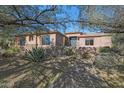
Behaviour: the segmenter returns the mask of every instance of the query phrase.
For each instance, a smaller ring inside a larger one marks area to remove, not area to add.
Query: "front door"
[[[76,47],[77,41],[77,37],[70,37],[70,44],[72,47]]]

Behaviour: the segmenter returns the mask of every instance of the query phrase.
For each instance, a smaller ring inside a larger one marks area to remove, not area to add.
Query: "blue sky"
[[[95,18],[96,16],[96,18],[99,17],[100,18],[101,16],[101,20],[103,18],[104,19],[105,17],[105,21],[109,22],[109,21],[113,21],[114,20],[110,20],[108,21],[108,18],[113,18],[115,12],[113,11],[111,6],[99,6],[101,5],[97,6],[95,13],[96,12]],[[68,15],[69,13],[70,18],[73,20],[78,20],[79,12],[79,5],[77,9],[77,6],[65,6],[65,8],[63,8],[64,12],[65,10]],[[68,24],[68,26],[66,30],[67,32],[76,31],[87,32],[85,33],[93,32],[94,31],[94,29],[87,27],[89,26],[85,26],[82,28],[80,28],[79,25],[73,24]],[[79,17],[87,18],[86,15],[85,16],[83,12],[82,15]],[[95,30],[96,32],[99,32],[100,30],[101,29],[97,28]],[[80,11],[83,11],[83,7],[82,10]]]
[[[71,20],[78,20],[79,12],[79,8],[78,10],[77,6],[63,6],[63,11],[68,14]],[[86,32],[90,32],[87,28],[86,26],[84,29],[79,27],[79,24],[72,23],[74,24],[68,23],[67,26],[66,32],[76,32],[74,31],[83,32],[81,31]],[[61,18],[63,16],[62,14]]]
[[[70,19],[75,20],[80,20],[78,19],[79,15],[79,8],[76,7],[78,6],[62,6],[62,8],[65,13],[65,14],[69,15]],[[72,23],[74,24],[68,23],[67,26],[66,32],[74,32],[72,31],[76,32],[75,31],[89,33],[95,31],[91,29],[88,29],[90,28],[86,26],[82,28],[79,26],[79,24]],[[111,11],[107,11],[107,12],[105,11],[107,10],[102,11],[103,14],[106,12],[106,13],[108,13],[108,16],[111,16],[109,13]],[[62,19],[64,16],[63,12],[62,14],[59,15]],[[99,29],[95,30],[98,31],[99,31]],[[82,15],[83,17],[85,16],[83,15]],[[83,10],[82,9],[82,11],[83,11]],[[98,9],[98,11],[99,11],[99,10]]]
[[[67,5],[61,6],[58,5],[59,9],[61,9],[60,11],[56,13],[56,17],[61,20],[62,20],[67,17],[68,14],[69,19],[74,20],[79,20],[78,18],[80,17],[85,19],[89,19],[88,18],[85,14],[84,9],[88,6],[83,6],[81,11],[83,12],[79,17],[80,10],[79,12],[79,8],[80,6],[69,5],[65,6]],[[101,30],[97,28],[95,30],[87,26],[83,26],[83,29],[82,26],[81,28],[79,24],[75,23],[67,23],[66,27],[67,25],[67,27],[65,31],[68,32],[75,32],[75,31],[88,33],[91,32],[96,31],[96,32]],[[106,17],[111,18],[114,14],[113,9],[112,11],[111,7],[105,6],[97,6],[95,13],[96,13],[95,15],[96,19],[98,17],[102,17],[106,16],[104,17],[108,16]],[[39,6],[41,7],[37,6],[38,7],[42,10],[43,9],[47,6]],[[64,32],[60,29],[59,31],[60,31]],[[55,28],[53,25],[53,29]],[[49,27],[51,27],[50,25]]]

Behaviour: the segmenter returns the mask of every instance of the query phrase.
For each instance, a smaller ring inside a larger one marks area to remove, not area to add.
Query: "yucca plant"
[[[42,48],[32,48],[32,50],[28,50],[26,53],[26,60],[30,61],[31,62],[41,62],[43,60],[44,56],[44,49]]]
[[[44,56],[44,49],[42,48],[32,48],[32,50],[27,50],[25,55],[25,59],[31,62],[31,68],[30,66],[32,77],[32,87],[34,87],[35,83],[35,79],[39,78],[40,74],[39,76],[39,73],[42,73],[42,66],[40,65],[43,60]]]

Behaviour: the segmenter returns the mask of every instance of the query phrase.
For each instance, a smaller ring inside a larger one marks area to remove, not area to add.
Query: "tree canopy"
[[[46,30],[51,29],[60,31],[63,30],[65,31],[70,25],[76,25],[81,29],[83,28],[81,27],[86,27],[94,29],[99,29],[100,31],[109,32],[124,32],[123,30],[124,26],[123,22],[124,18],[124,6],[60,6],[54,5],[36,6],[28,6],[24,5],[20,6],[15,5],[11,6],[6,6],[6,5],[4,6],[0,6],[0,25],[1,31],[8,30],[9,27],[9,29],[22,30],[27,30],[31,29],[40,30]],[[74,7],[77,9],[74,11],[78,11],[78,13],[76,14],[70,13],[73,12],[72,8]],[[77,15],[77,17],[74,16]]]

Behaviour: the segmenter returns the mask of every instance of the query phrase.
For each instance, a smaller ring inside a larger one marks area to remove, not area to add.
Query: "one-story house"
[[[16,46],[26,49],[32,49],[34,47],[38,47],[49,48],[53,46],[59,46],[66,45],[67,37],[61,33],[60,32],[56,32],[50,31],[49,32],[45,32],[35,33],[37,32],[33,33],[24,33],[21,35],[16,35]]]
[[[92,33],[88,34],[79,32],[70,32],[62,34],[61,32],[49,31],[50,32],[35,33],[37,32],[31,33],[25,33],[21,35],[16,35],[16,46],[21,47],[25,49],[32,49],[34,47],[40,47],[49,48],[53,46],[69,46],[78,48],[81,47],[97,47],[95,48],[103,47],[108,46],[106,47],[111,47],[112,45],[111,34],[105,33]]]
[[[102,47],[111,47],[112,45],[112,35],[109,33],[87,33],[89,34],[78,32],[68,32],[70,33],[65,33],[65,34],[68,38],[69,42],[70,40],[70,45],[74,47],[79,47],[77,48],[82,47],[93,47],[97,48]]]

